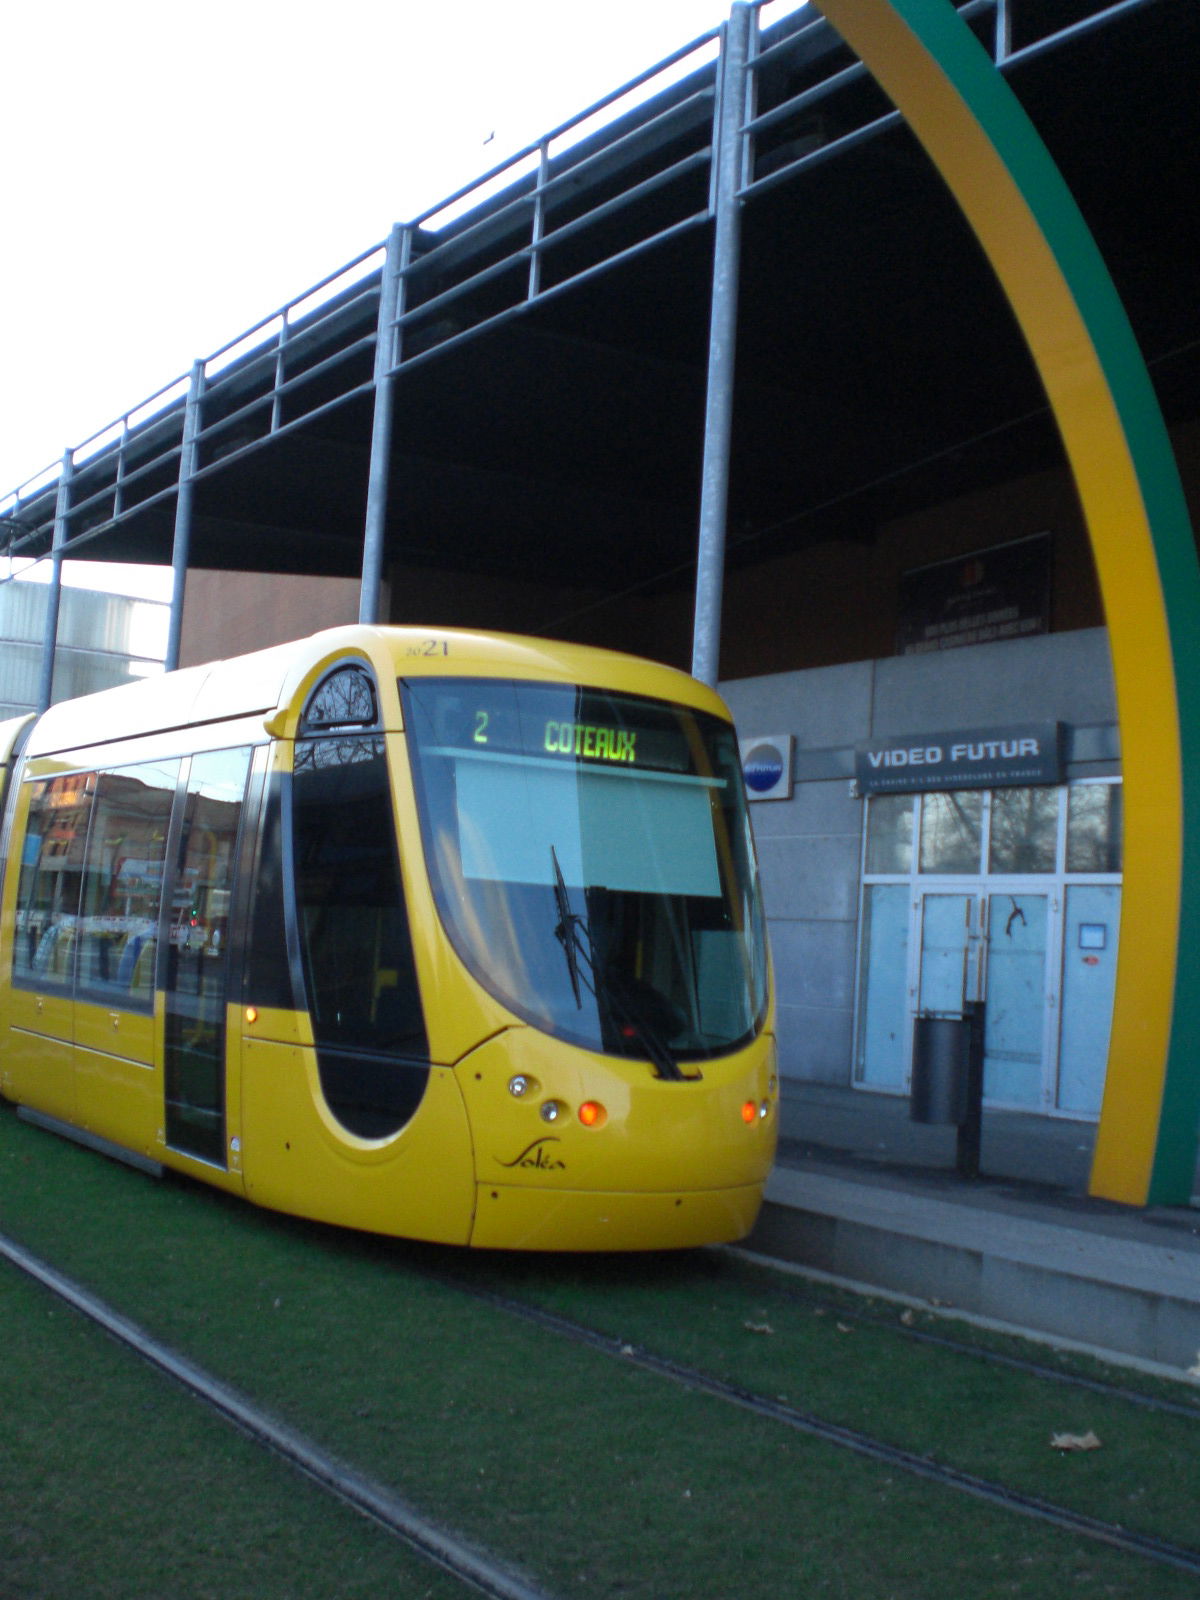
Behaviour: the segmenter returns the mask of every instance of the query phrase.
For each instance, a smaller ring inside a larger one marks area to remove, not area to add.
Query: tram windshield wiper
[[[699,1069],[688,1074],[683,1071],[667,1045],[657,1033],[639,1020],[632,1010],[620,1003],[615,996],[610,994],[609,1002],[621,1025],[622,1032],[633,1037],[645,1052],[655,1070],[655,1075],[661,1079],[672,1081],[699,1081],[703,1075]]]
[[[602,968],[597,972],[595,949],[586,920],[571,910],[569,895],[554,845],[551,849],[554,876],[554,890],[558,921],[553,932],[563,948],[577,1008],[582,1009],[582,988],[586,986],[610,1017],[623,1037],[634,1040],[645,1053],[659,1078],[670,1081],[695,1081],[702,1078],[702,1072],[684,1073],[661,1035],[639,1014],[636,999],[622,995],[621,985]],[[581,956],[591,976],[590,984],[580,964]]]
[[[581,980],[579,962],[580,938],[579,927],[581,919],[571,911],[569,896],[558,859],[555,847],[551,844],[551,852],[554,874],[554,893],[559,920],[553,932],[563,948],[577,1009],[582,1009]]]

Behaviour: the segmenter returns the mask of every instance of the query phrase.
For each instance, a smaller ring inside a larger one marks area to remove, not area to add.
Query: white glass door
[[[966,1001],[986,1002],[984,1095],[988,1104],[1085,1118],[1098,1115],[1107,1061],[1120,909],[1120,784],[1100,779],[1063,788],[872,798],[864,850],[855,1083],[899,1094],[910,1087],[913,1022],[920,1013],[961,1015]]]
[[[920,972],[918,986],[918,1009],[920,1013],[962,1014],[966,993],[967,971],[967,954],[973,897],[965,892],[925,893],[921,898]]]
[[[1048,1015],[1056,998],[1048,978],[1049,896],[1044,893],[1029,893],[1006,886],[1003,892],[988,894],[984,1085],[984,1098],[993,1103],[1038,1110],[1046,1104],[1045,1068],[1047,1049]]]
[[[1099,1116],[1110,1031],[1118,939],[1121,888],[1114,884],[1076,884],[1067,886],[1063,936],[1061,1024],[1057,1090],[1057,1108],[1082,1116]]]

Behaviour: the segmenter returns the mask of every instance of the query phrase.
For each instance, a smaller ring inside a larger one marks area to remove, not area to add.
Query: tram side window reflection
[[[80,991],[98,999],[149,1008],[153,998],[157,933],[167,835],[179,762],[167,761],[102,773],[98,776],[84,870],[78,937],[77,980]]]
[[[298,742],[294,782],[294,866],[301,951],[316,1043],[392,1051],[427,1057],[424,1024],[401,882],[383,739],[373,734]]]
[[[71,774],[33,782],[19,886],[13,958],[13,979],[29,987],[51,990],[69,990],[72,984],[84,850],[95,782],[93,774]]]
[[[254,878],[253,897],[245,959],[243,998],[249,1003],[286,1010],[299,1008],[300,1003],[293,989],[289,966],[286,927],[282,795],[278,774],[271,776],[264,803],[258,856]]]

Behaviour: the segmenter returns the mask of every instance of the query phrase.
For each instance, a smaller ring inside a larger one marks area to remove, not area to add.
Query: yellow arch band
[[[821,9],[892,99],[940,171],[989,257],[1030,347],[1059,427],[1086,519],[1105,603],[1116,682],[1126,790],[1125,889],[1109,1063],[1090,1188],[1093,1194],[1131,1203],[1187,1203],[1195,1154],[1196,1068],[1181,1068],[1173,1116],[1191,1127],[1174,1127],[1164,1115],[1173,1029],[1179,1030],[1175,991],[1184,873],[1183,763],[1175,668],[1162,572],[1164,541],[1179,569],[1169,579],[1187,589],[1177,605],[1199,611],[1195,557],[1186,517],[1177,472],[1153,393],[1107,274],[1058,171],[997,69],[946,0],[821,0]]]

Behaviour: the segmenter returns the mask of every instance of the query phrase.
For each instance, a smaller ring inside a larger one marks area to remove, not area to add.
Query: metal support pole
[[[67,450],[63,457],[57,490],[51,554],[52,568],[48,596],[37,707],[39,714],[48,709],[52,702],[53,681],[61,600],[61,573],[64,547],[68,538],[68,521],[70,506],[70,493],[74,470],[72,451]]]
[[[550,175],[549,140],[544,138],[540,143],[531,235],[531,245],[527,297],[531,301],[536,298],[541,289],[542,253],[540,246],[545,236],[545,224],[546,210],[545,187]]]
[[[980,1174],[984,1059],[985,1051],[986,1005],[982,1000],[965,1001],[964,1014],[969,1024],[970,1040],[968,1048],[965,1115],[958,1127],[956,1141],[956,1170],[961,1177],[978,1178]]]
[[[752,11],[742,0],[736,0],[724,32],[716,105],[713,155],[715,228],[712,291],[692,671],[702,681],[715,687],[718,678],[733,401],[740,250],[740,155]]]
[[[193,513],[194,481],[197,465],[202,400],[205,376],[203,360],[196,360],[192,368],[190,386],[184,413],[172,557],[173,579],[167,648],[164,665],[167,671],[175,671],[179,664],[184,604]]]
[[[381,279],[374,368],[374,409],[367,494],[359,614],[360,624],[379,623],[386,526],[392,432],[396,323],[401,274],[408,263],[411,246],[411,230],[396,224],[389,235]]]

